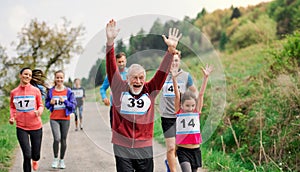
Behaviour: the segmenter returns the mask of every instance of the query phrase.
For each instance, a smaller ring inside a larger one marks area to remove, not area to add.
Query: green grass
[[[8,170],[11,165],[13,156],[14,156],[14,150],[18,143],[16,135],[16,130],[15,126],[11,126],[8,122],[6,124],[2,124],[0,127],[0,171],[8,171]]]
[[[8,98],[5,102],[6,106],[0,110],[0,160],[0,172],[8,172],[13,162],[14,155],[16,147],[17,147],[18,143],[16,135],[16,125],[11,125],[8,123],[9,117],[9,113]],[[46,108],[43,113],[42,118],[43,123],[45,123],[49,121],[50,114],[48,110]]]

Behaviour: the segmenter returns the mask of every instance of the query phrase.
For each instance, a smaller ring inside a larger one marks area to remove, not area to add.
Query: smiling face
[[[180,58],[178,54],[176,54],[173,56],[173,60],[171,66],[171,70],[175,69],[179,69],[180,65]]]
[[[19,74],[20,82],[22,85],[26,85],[29,84],[32,78],[32,71],[30,69],[26,69],[24,70]]]
[[[194,112],[195,108],[196,110],[197,99],[194,93],[189,91],[187,91],[182,95],[181,100],[181,107],[184,112]]]
[[[55,76],[54,81],[56,86],[63,86],[64,82],[64,73],[59,71],[55,73]]]
[[[121,56],[121,57],[116,59],[117,65],[119,69],[120,72],[124,71],[124,70],[126,66],[126,61],[127,63],[126,58],[126,56]]]
[[[137,64],[134,64],[129,67],[127,76],[127,80],[130,90],[132,94],[136,95],[140,94],[143,88],[145,81],[146,75],[145,71],[143,67]]]
[[[190,100],[186,100],[181,104],[183,105],[181,105],[184,112],[193,112],[195,110],[196,106],[196,101],[193,99],[188,99]]]

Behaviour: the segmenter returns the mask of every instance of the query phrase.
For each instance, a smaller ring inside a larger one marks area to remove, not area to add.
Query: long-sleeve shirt
[[[132,148],[140,148],[145,147],[152,146],[154,117],[154,108],[155,98],[158,94],[164,83],[170,69],[171,64],[173,59],[173,55],[167,52],[163,59],[159,68],[152,79],[148,82],[145,83],[140,94],[138,95],[134,95],[130,93],[129,88],[127,81],[123,81],[117,67],[116,62],[114,55],[114,50],[113,46],[107,46],[106,55],[106,64],[107,74],[110,85],[112,92],[113,102],[112,111],[113,115],[112,134],[112,143],[122,146]]]
[[[103,99],[107,98],[106,94],[106,90],[109,88],[109,83],[107,75],[106,75],[104,80],[100,88],[100,94],[102,99]],[[125,68],[121,73],[120,71],[120,74],[123,80],[126,80],[127,70],[129,69]],[[110,97],[110,106],[112,106],[112,97]]]
[[[41,128],[42,126],[42,122],[40,116],[43,112],[44,108],[42,100],[42,96],[40,90],[30,84],[24,85],[26,86],[20,85],[11,91],[10,96],[10,118],[14,118],[16,122],[16,126],[19,128],[26,130],[36,130]],[[36,115],[35,110],[37,110],[39,115]]]
[[[62,91],[56,91],[54,87],[49,90],[46,98],[45,103],[46,108],[50,110],[51,113],[50,118],[50,119],[57,120],[70,120],[70,114],[74,112],[77,103],[76,100],[74,93],[72,92],[70,88],[67,88]],[[64,102],[60,102],[59,99],[60,95],[61,96],[64,98]],[[56,103],[53,105],[54,104],[50,104],[52,98],[54,98]]]

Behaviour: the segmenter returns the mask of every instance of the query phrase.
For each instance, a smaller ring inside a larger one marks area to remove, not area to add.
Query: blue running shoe
[[[167,172],[171,172],[169,167],[167,159],[166,158],[165,163],[167,170]]]

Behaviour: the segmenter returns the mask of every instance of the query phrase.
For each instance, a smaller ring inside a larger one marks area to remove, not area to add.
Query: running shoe
[[[32,161],[32,166],[34,171],[37,171],[38,167],[38,161]]]
[[[66,167],[63,159],[62,159],[60,160],[59,161],[59,168],[61,169],[65,169]]]
[[[54,158],[53,162],[52,163],[52,168],[58,168],[58,164],[59,162],[58,158]]]
[[[171,172],[169,167],[167,159],[166,158],[165,163],[167,170],[167,172]]]

